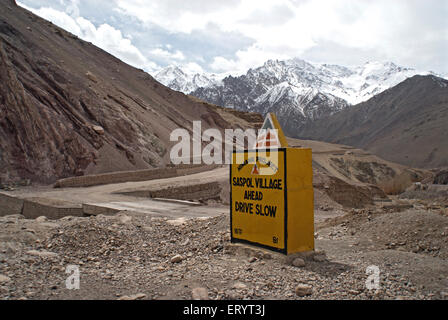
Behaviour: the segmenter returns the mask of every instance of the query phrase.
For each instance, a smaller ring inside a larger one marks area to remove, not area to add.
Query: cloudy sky
[[[130,64],[152,73],[168,65],[178,65],[190,71],[239,74],[244,73],[250,68],[259,66],[269,59],[285,59],[297,57],[310,61],[347,65],[359,65],[371,60],[390,61],[400,65],[448,75],[448,1],[442,0],[187,0],[17,0],[19,4],[86,40],[91,42]]]

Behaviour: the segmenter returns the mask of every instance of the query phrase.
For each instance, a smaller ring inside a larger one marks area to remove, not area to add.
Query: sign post
[[[231,194],[231,241],[251,244],[286,254],[314,250],[314,219],[312,173],[312,156],[311,149],[288,148],[286,140],[274,114],[269,114],[266,118],[257,140],[256,147],[252,150],[233,151],[230,174]]]

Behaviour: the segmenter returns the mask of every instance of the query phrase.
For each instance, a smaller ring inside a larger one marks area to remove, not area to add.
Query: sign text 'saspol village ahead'
[[[252,150],[237,150],[232,153],[232,161],[230,173],[231,195],[231,236],[232,242],[241,242],[263,247],[287,254],[314,250],[314,219],[312,173],[312,154],[311,149],[296,148],[289,148],[286,139],[274,114],[270,113],[266,117],[263,126],[258,135],[256,144]]]

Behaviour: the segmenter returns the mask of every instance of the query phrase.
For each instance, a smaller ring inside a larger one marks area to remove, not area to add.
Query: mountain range
[[[291,137],[345,144],[365,149],[388,160],[416,167],[433,167],[448,166],[448,138],[446,128],[448,124],[448,81],[432,73],[399,66],[391,62],[368,62],[361,66],[349,67],[335,65],[311,63],[297,58],[285,61],[269,60],[260,68],[251,69],[245,74],[237,77],[229,76],[221,78],[215,75],[188,75],[177,67],[169,67],[155,75],[156,79],[171,86],[175,82],[183,84],[184,92],[211,103],[233,109],[257,112],[263,114],[275,112],[286,134]],[[201,78],[204,85],[191,80]]]
[[[373,97],[367,101],[338,112],[307,123],[297,129],[296,135],[306,139],[325,141],[353,146],[365,149],[385,159],[410,166],[424,168],[447,167],[448,161],[448,80],[430,75],[424,76],[416,75]]]
[[[335,113],[348,107],[367,100],[376,95],[408,78],[418,74],[426,75],[435,73],[398,66],[391,62],[368,62],[361,66],[348,67],[336,65],[313,63],[296,58],[284,61],[270,60],[260,67],[248,70],[246,74],[237,77],[229,76],[222,78],[216,75],[202,74],[188,74],[178,67],[170,66],[154,75],[155,79],[175,90],[181,91],[213,104],[245,111],[252,111],[264,114],[268,112],[275,112],[286,133],[291,136],[296,136],[297,128],[310,121]]]
[[[171,65],[161,70],[154,75],[155,79],[172,89],[178,91],[185,93],[189,93],[194,91],[199,88],[208,87],[218,84],[221,79],[219,75],[206,73],[193,73],[182,70],[180,67]]]

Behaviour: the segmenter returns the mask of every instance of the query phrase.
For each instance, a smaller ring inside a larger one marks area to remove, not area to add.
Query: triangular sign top
[[[258,135],[255,147],[256,149],[271,148],[275,148],[288,147],[288,143],[280,125],[274,113],[268,113],[266,116],[260,131]]]
[[[260,174],[259,171],[257,164],[255,162],[255,166],[254,164],[251,174],[254,175],[258,175]]]

